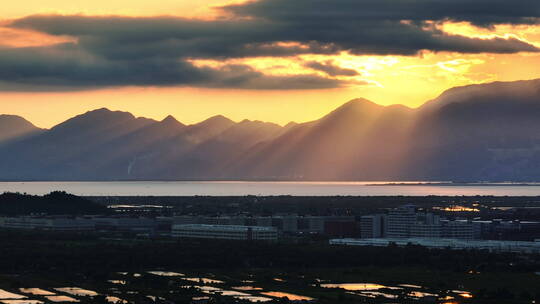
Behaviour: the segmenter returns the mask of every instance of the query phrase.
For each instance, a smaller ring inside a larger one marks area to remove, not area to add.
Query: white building
[[[447,221],[443,223],[442,230],[442,238],[449,238],[466,240],[470,240],[475,239],[475,231],[473,223],[468,221]]]
[[[472,223],[468,221],[455,221],[441,220],[438,214],[423,212],[416,212],[416,207],[413,205],[406,205],[389,210],[387,217],[386,231],[386,233],[378,233],[377,227],[380,215],[363,216],[361,219],[361,238],[378,238],[382,237],[395,238],[450,238],[470,240],[475,238],[474,228]]]
[[[414,238],[441,238],[442,236],[442,227],[440,223],[435,224],[433,223],[416,223],[411,226],[410,231],[409,237]]]
[[[217,225],[195,224],[186,224],[182,225],[172,225],[172,236],[182,238],[196,238],[217,239],[240,240],[267,240],[271,241],[276,240],[278,236],[276,227],[249,226],[229,225]]]
[[[393,239],[385,238],[376,238],[374,239],[333,239],[328,242],[332,245],[370,246],[381,247],[386,247],[392,244],[399,246],[417,245],[429,248],[446,249],[444,248],[456,249],[487,250],[491,252],[505,252],[528,253],[540,253],[540,240],[535,240],[534,242],[516,241],[475,240],[442,239],[442,238],[437,239],[429,238],[397,238]]]
[[[415,223],[417,218],[416,211],[416,207],[413,205],[406,205],[393,209],[388,212],[388,216],[387,237],[392,238],[407,238],[410,236],[411,226]]]

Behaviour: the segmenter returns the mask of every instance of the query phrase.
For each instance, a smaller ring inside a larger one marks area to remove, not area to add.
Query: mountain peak
[[[363,103],[376,104],[376,103],[372,101],[365,98],[359,97],[361,98],[356,98],[349,101],[344,104],[345,105],[352,105],[359,104]]]
[[[18,137],[25,136],[37,132],[41,130],[24,118],[20,116],[14,115],[0,114],[0,142],[9,140],[14,139]]]
[[[204,122],[209,123],[233,123],[233,121],[226,117],[222,115],[215,115],[203,121],[204,124]]]
[[[186,134],[196,141],[201,142],[215,136],[229,128],[235,124],[233,121],[221,115],[217,115],[195,124],[189,125],[186,130]]]
[[[191,127],[202,128],[223,128],[231,126],[235,123],[233,121],[226,117],[222,115],[215,115],[205,120],[195,124],[191,125]]]
[[[368,115],[373,111],[384,108],[384,107],[364,98],[358,98],[349,101],[344,104],[340,106],[330,113],[323,118],[324,119],[337,118],[341,118],[345,116],[355,116],[360,113],[364,113]]]
[[[183,126],[185,125],[183,124],[177,120],[174,116],[170,115],[169,115],[165,117],[160,123],[168,125]]]
[[[102,107],[102,108],[95,109],[93,110],[87,111],[87,113],[96,112],[112,112],[111,110],[106,107]]]
[[[426,110],[440,108],[450,104],[457,103],[479,102],[484,101],[493,103],[509,101],[513,103],[520,102],[537,102],[540,98],[540,79],[526,80],[504,82],[500,81],[480,84],[476,84],[454,87],[446,90],[437,97],[429,101],[422,105],[421,109]]]
[[[137,119],[134,115],[128,112],[118,111],[112,111],[106,108],[100,108],[76,116],[65,121],[53,127],[48,134],[65,134],[61,136],[69,136],[78,137],[77,132],[81,134],[89,133],[93,134],[102,130],[109,129],[119,131],[125,127],[128,129],[135,129],[141,126],[149,124],[153,121],[141,118]]]
[[[290,122],[286,124],[283,128],[285,129],[289,129],[294,127],[298,125],[299,125],[299,124],[293,121],[290,121]]]
[[[33,126],[33,124],[24,118],[20,116],[16,115],[6,114],[0,114],[0,119],[3,121],[16,121],[23,122],[25,123]]]
[[[95,119],[116,119],[120,118],[127,119],[135,119],[135,116],[129,112],[119,111],[113,111],[107,108],[103,107],[98,109],[88,111],[82,114],[76,116],[67,121],[73,120],[86,119],[94,120]]]
[[[402,104],[381,105],[370,100],[363,98],[355,98],[345,103],[337,109],[342,108],[349,108],[370,107],[374,107],[389,108],[393,108],[412,109]]]
[[[377,112],[385,110],[389,110],[386,112],[408,112],[413,110],[405,105],[398,104],[386,105],[388,106],[378,104],[374,102],[364,98],[357,98],[349,101],[345,103],[326,116],[329,117],[340,117],[344,115],[358,115],[356,114],[372,115]]]

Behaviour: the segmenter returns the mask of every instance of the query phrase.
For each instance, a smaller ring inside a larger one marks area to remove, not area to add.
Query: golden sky
[[[352,54],[346,51],[328,55],[299,54],[287,57],[261,57],[193,59],[189,61],[196,66],[218,68],[230,65],[245,65],[271,76],[306,75],[326,76],[323,72],[307,68],[305,63],[312,62],[327,63],[338,67],[357,71],[357,75],[351,76],[337,75],[336,79],[352,82],[345,86],[329,89],[271,90],[232,88],[226,89],[183,86],[173,86],[133,85],[49,92],[25,90],[0,91],[0,113],[21,115],[40,127],[50,127],[74,115],[100,107],[131,112],[135,115],[159,119],[171,114],[184,123],[195,123],[213,115],[222,114],[234,120],[255,119],[285,124],[290,121],[302,122],[317,119],[350,99],[364,97],[382,105],[399,104],[416,107],[429,100],[451,87],[476,83],[540,78],[540,53],[518,52],[510,54],[480,53],[437,52],[425,50],[413,55],[372,55]],[[13,20],[38,14],[82,15],[87,16],[177,16],[209,20],[229,17],[211,7],[233,3],[233,1],[205,0],[95,0],[91,1],[55,0],[20,0],[3,3],[0,13],[0,49],[9,49],[55,45],[66,42],[78,43],[76,38],[66,35],[53,35],[30,29],[15,29],[6,25]],[[434,25],[446,33],[479,39],[515,38],[540,48],[540,25],[496,25],[490,28],[481,28],[466,22],[442,22]]]

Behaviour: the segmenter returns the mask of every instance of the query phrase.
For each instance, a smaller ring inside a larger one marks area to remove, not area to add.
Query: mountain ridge
[[[25,136],[0,146],[0,179],[77,180],[239,180],[458,180],[462,181],[493,180],[540,180],[540,104],[540,79],[524,81],[492,83],[451,88],[419,108],[414,109],[400,105],[383,106],[363,98],[350,100],[319,119],[302,123],[291,122],[285,126],[267,122],[247,120],[235,122],[221,115],[217,115],[195,124],[185,125],[169,115],[160,121],[135,116],[130,113],[101,108],[75,116],[48,130],[41,130],[31,136]]]
[[[22,117],[17,115],[0,114],[0,144],[19,139],[34,135],[43,131],[44,130],[37,127],[29,121]]]

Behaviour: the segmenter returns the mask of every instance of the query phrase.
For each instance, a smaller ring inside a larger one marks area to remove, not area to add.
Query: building
[[[234,216],[222,216],[218,217],[206,216],[175,216],[172,221],[175,225],[186,224],[225,225],[243,226],[274,227],[279,231],[288,234],[309,233],[320,234],[324,234],[336,237],[342,236],[345,237],[352,237],[357,236],[358,232],[357,222],[354,216],[301,216],[288,214],[290,215],[258,216],[252,217],[244,215]]]
[[[410,230],[409,237],[414,238],[441,238],[442,236],[442,225],[439,223],[435,224],[421,223],[416,223],[411,226]]]
[[[357,237],[359,234],[359,230],[358,223],[354,216],[336,216],[332,217],[326,217],[324,225],[324,234],[331,237]]]
[[[402,246],[415,245],[437,249],[472,250],[486,250],[492,252],[504,252],[527,253],[540,253],[540,240],[536,240],[531,242],[523,241],[507,241],[485,240],[464,240],[440,238],[438,239],[414,238],[399,238],[391,239],[387,238],[365,239],[350,239],[332,239],[328,242],[332,245],[365,246],[386,247],[390,245]]]
[[[466,240],[470,240],[475,239],[475,231],[473,223],[469,221],[444,221],[442,227],[442,238],[448,238]]]
[[[489,221],[472,221],[476,238],[506,240],[523,240],[528,241],[540,238],[540,222],[531,221],[509,220],[494,219]]]
[[[387,215],[382,214],[378,214],[374,215],[369,215],[361,216],[360,221],[360,234],[361,238],[382,238],[386,236]]]
[[[408,238],[410,235],[412,225],[416,222],[417,217],[416,212],[416,207],[413,205],[405,205],[394,209],[391,209],[388,213],[387,237],[392,238]]]
[[[281,219],[282,223],[282,227],[281,227],[283,232],[294,233],[298,232],[298,223],[297,216],[282,216]]]
[[[409,233],[409,237],[416,238],[438,238],[442,237],[442,227],[441,222],[439,216],[431,213],[416,213],[416,218],[415,222],[411,225]]]
[[[93,231],[95,228],[95,224],[93,220],[84,218],[56,217],[10,217],[8,218],[3,218],[0,223],[3,228],[12,229],[44,230],[55,231]]]
[[[321,216],[306,216],[302,218],[307,224],[307,230],[305,230],[305,232],[322,234],[323,232],[324,234],[325,224],[325,217]]]
[[[231,225],[217,225],[195,224],[185,224],[181,225],[172,225],[172,236],[180,238],[193,238],[216,239],[239,240],[263,240],[272,241],[277,240],[278,236],[276,227],[247,226]]]
[[[255,218],[255,224],[256,226],[265,227],[272,227],[272,218],[270,217],[259,217]]]
[[[157,225],[156,220],[152,218],[138,217],[104,217],[102,218],[93,218],[97,230],[108,231],[131,232],[144,233],[148,233],[152,232],[156,229]]]
[[[396,239],[401,238],[424,238],[428,239],[443,238],[465,239],[466,240],[474,239],[479,233],[478,231],[481,227],[469,221],[455,221],[441,220],[439,215],[426,212],[417,212],[416,207],[410,204],[389,210],[388,215],[372,215],[362,216],[360,220],[361,228],[361,238],[382,238],[384,237]]]

